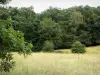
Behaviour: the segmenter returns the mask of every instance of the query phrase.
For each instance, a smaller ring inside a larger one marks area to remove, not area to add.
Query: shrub
[[[42,51],[47,52],[52,52],[54,49],[54,44],[51,42],[47,40],[48,41],[45,41],[43,46]]]
[[[0,53],[1,62],[0,63],[0,71],[10,72],[10,69],[14,69],[13,68],[15,65],[15,61],[13,61],[13,57],[11,56],[14,54],[8,53]]]
[[[73,53],[85,53],[86,52],[85,47],[85,45],[78,41],[74,42],[72,45],[72,50],[71,48],[72,52]]]

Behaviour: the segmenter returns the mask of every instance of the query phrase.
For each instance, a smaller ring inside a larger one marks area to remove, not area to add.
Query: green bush
[[[2,57],[0,57],[2,61],[0,63],[0,71],[10,72],[10,69],[13,69],[15,65],[15,61],[13,61],[13,56],[12,55],[14,54],[8,53],[0,53],[0,56]]]
[[[71,48],[72,52],[73,53],[85,53],[86,52],[85,47],[85,45],[78,41],[74,42],[72,45],[72,50]]]
[[[54,49],[54,44],[51,42],[47,40],[48,41],[45,41],[43,46],[42,51],[47,52],[52,52]]]

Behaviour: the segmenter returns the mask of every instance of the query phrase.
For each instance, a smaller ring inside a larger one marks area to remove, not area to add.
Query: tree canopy
[[[10,13],[7,13],[9,10],[5,8],[1,7],[0,8],[0,12],[1,10],[0,15],[0,71],[2,71],[9,72],[10,70],[11,69],[12,69],[15,64],[15,61],[13,61],[13,57],[12,54],[13,56],[12,52],[18,52],[20,54],[24,54],[25,57],[26,55],[31,53],[31,50],[33,46],[31,43],[26,42],[24,38],[24,34],[20,31],[18,30],[14,30],[13,25],[12,27],[13,20],[12,20],[10,15],[8,14]]]
[[[15,30],[19,30],[23,32],[25,34],[24,36],[27,41],[32,43],[34,46],[33,51],[41,51],[43,46],[43,43],[47,40],[52,41],[54,43],[54,47],[55,49],[66,48],[70,48],[73,42],[75,41],[79,41],[84,44],[88,46],[89,45],[95,45],[100,44],[100,42],[99,29],[96,29],[97,27],[99,28],[99,20],[98,20],[100,16],[100,7],[91,7],[87,5],[85,6],[75,6],[67,9],[63,9],[52,7],[40,13],[35,13],[33,9],[33,7],[29,7],[25,8],[26,7],[20,8],[11,7],[8,9],[9,13],[5,15],[10,15],[13,21],[13,26]]]

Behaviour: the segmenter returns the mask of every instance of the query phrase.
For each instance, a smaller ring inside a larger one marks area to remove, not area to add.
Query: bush
[[[74,42],[72,45],[72,50],[71,48],[72,52],[73,53],[85,53],[86,52],[85,47],[85,45],[78,41]]]
[[[11,56],[14,54],[8,53],[0,53],[0,60],[1,58],[0,65],[0,71],[10,72],[10,69],[14,69],[13,68],[15,65],[15,61],[13,61],[13,57]]]
[[[54,49],[54,44],[51,42],[47,40],[48,41],[45,41],[43,46],[42,51],[47,52],[52,52]]]

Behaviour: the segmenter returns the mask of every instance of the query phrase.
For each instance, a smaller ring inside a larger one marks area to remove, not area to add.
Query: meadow
[[[83,54],[79,54],[79,57],[78,54],[72,54],[70,50],[71,49],[58,50],[53,53],[42,53],[44,52],[37,53],[33,53],[26,58],[25,59],[23,55],[19,55],[16,53],[14,53],[14,59],[16,62],[16,66],[13,70],[12,69],[10,73],[0,73],[0,75],[100,75],[100,46],[95,46],[97,47],[90,47],[86,48],[87,52],[88,53]]]

